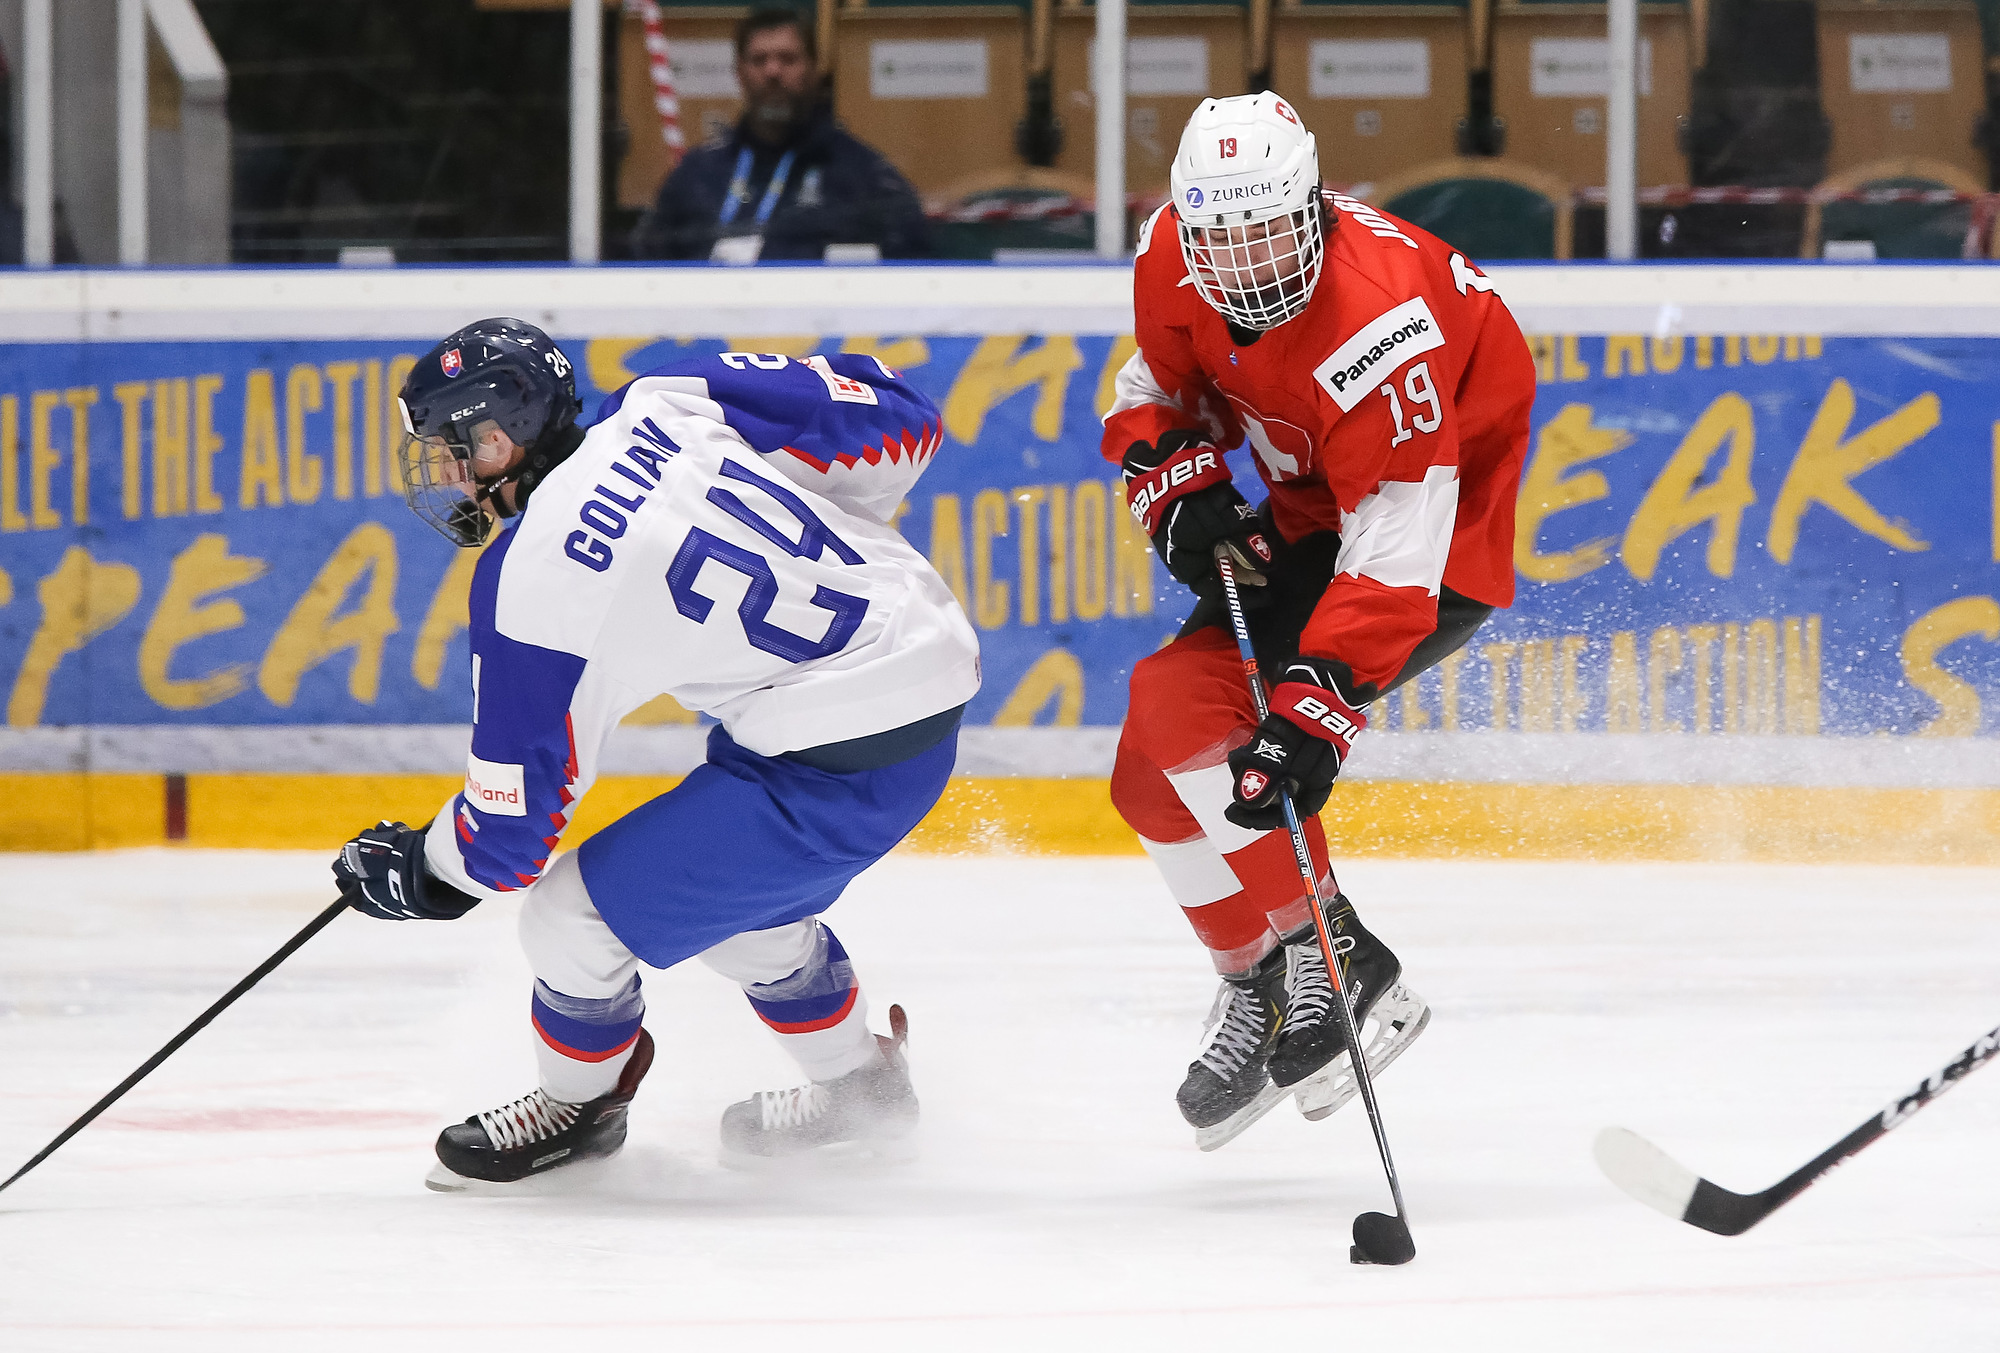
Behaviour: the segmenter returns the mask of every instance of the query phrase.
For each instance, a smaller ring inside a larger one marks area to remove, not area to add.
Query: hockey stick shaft
[[[1744,1230],[1800,1194],[1831,1170],[1897,1128],[2000,1051],[2000,1026],[1981,1036],[1944,1067],[1853,1130],[1826,1151],[1772,1187],[1760,1193],[1743,1198],[1701,1181],[1687,1211],[1690,1218],[1710,1211],[1729,1210],[1749,1204],[1755,1208],[1741,1224]],[[1741,1198],[1743,1202],[1727,1208],[1728,1199]]]
[[[1358,1089],[1363,1100],[1398,1216],[1407,1224],[1407,1213],[1397,1172],[1375,1095],[1360,1035],[1334,945],[1327,929],[1323,899],[1307,839],[1291,794],[1280,785],[1279,795],[1300,873],[1308,893],[1322,955],[1335,988],[1336,1004]],[[1233,558],[1226,544],[1216,548],[1216,562],[1255,713],[1260,724],[1269,713],[1268,699],[1242,607]]]
[[[262,963],[213,1004],[124,1080],[68,1126],[53,1140],[0,1185],[0,1190],[6,1189],[46,1159],[144,1079],[170,1056],[349,907],[347,901],[343,899],[330,905]]]

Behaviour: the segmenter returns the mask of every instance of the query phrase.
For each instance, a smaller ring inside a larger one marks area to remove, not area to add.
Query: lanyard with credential
[[[748,199],[748,179],[753,161],[753,152],[748,146],[740,150],[734,169],[728,193],[719,216],[719,224],[726,227],[733,223],[742,205]],[[782,194],[795,158],[795,151],[787,150],[775,167],[755,214],[755,223],[760,230],[767,224]]]

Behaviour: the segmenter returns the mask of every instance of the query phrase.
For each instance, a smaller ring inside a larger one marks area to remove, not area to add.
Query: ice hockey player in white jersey
[[[847,952],[819,918],[853,877],[897,844],[937,801],[953,766],[960,712],[979,687],[978,640],[947,586],[890,521],[942,440],[938,411],[926,397],[871,357],[723,353],[652,370],[609,397],[584,431],[568,359],[539,328],[496,318],[457,331],[421,359],[402,389],[405,479],[411,507],[463,548],[484,544],[497,518],[514,520],[479,559],[469,599],[473,728],[466,783],[425,828],[385,822],[350,841],[333,868],[354,907],[384,919],[454,919],[482,900],[525,889],[519,932],[536,979],[530,1006],[541,1084],[527,1096],[444,1130],[431,1186],[446,1190],[514,1181],[620,1149],[629,1102],[653,1059],[637,969],[696,958],[738,984],[809,1081],[729,1106],[721,1123],[725,1158],[791,1155],[846,1143],[888,1151],[916,1125],[899,1008],[891,1007],[892,1038],[874,1035]],[[663,693],[715,718],[705,762],[681,783],[549,863],[611,733],[628,712]]]

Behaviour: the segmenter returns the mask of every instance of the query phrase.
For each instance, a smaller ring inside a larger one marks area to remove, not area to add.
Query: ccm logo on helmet
[[[1361,730],[1350,720],[1315,697],[1305,696],[1295,702],[1291,711],[1306,720],[1318,724],[1340,737],[1351,740]]]

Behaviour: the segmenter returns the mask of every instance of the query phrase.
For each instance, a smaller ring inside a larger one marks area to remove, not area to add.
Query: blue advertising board
[[[1540,381],[1516,542],[1519,597],[1458,655],[1395,698],[1386,720],[1404,728],[1711,734],[1991,734],[2000,730],[1999,338],[1535,335]],[[393,396],[421,344],[316,340],[0,344],[0,681],[9,725],[446,724],[470,719],[463,607],[473,553],[456,551],[403,508],[394,457],[401,433]],[[588,409],[636,372],[692,354],[725,350],[873,352],[938,400],[948,438],[899,521],[963,599],[983,639],[987,685],[969,713],[973,723],[1116,725],[1131,664],[1173,633],[1188,604],[1128,522],[1114,470],[1098,453],[1099,416],[1129,337],[1053,334],[700,340],[568,337]]]

